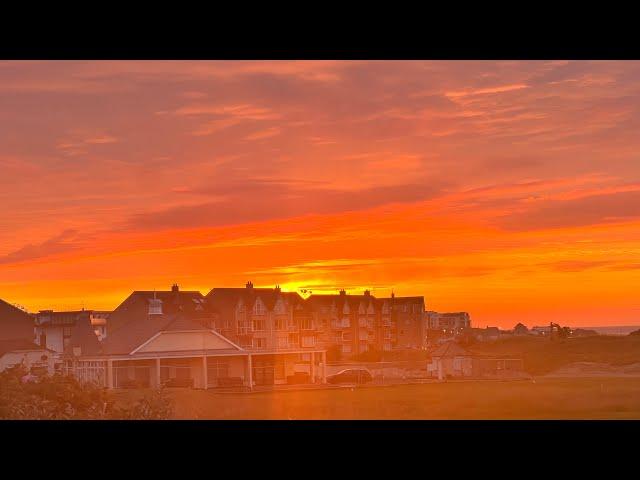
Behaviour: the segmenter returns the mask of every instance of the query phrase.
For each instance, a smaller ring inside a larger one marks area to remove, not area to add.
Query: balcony
[[[239,324],[237,327],[237,334],[240,335],[248,335],[252,333],[253,331],[250,324]]]

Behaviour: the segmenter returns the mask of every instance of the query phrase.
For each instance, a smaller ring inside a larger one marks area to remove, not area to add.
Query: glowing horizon
[[[375,296],[424,295],[428,311],[469,311],[474,325],[510,328],[517,323],[595,326],[640,324],[640,137],[640,62],[630,61],[366,61],[160,61],[16,62],[0,62],[0,266],[0,299],[36,310],[50,308],[113,309],[134,290],[169,289],[172,283],[206,294],[213,287],[254,285],[328,293],[344,288],[352,294],[369,288]]]

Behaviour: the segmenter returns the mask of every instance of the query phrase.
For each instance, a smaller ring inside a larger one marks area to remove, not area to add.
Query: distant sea
[[[633,331],[640,329],[640,326],[636,325],[637,326],[611,326],[593,327],[589,326],[583,327],[570,327],[573,329],[580,328],[584,329],[593,330],[597,332],[602,335],[627,335]]]

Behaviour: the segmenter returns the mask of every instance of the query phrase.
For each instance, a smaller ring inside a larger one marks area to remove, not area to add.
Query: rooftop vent
[[[339,293],[342,296],[346,295],[346,291],[343,289],[341,289]]]
[[[171,290],[171,291],[175,293],[179,292],[179,288],[178,284],[173,284]]]
[[[246,288],[248,289],[252,289],[253,287],[253,283],[250,281],[246,283]]]

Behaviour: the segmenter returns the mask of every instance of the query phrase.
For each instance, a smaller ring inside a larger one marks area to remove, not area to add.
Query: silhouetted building
[[[529,330],[524,324],[520,323],[519,323],[514,327],[513,331],[514,335],[519,336],[529,335]]]
[[[32,315],[0,299],[0,340],[16,340],[20,339],[33,342],[34,338],[34,319]]]

